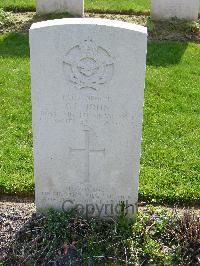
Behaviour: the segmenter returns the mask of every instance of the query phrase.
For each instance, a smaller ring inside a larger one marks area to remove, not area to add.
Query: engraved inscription
[[[110,55],[105,49],[101,47],[96,45],[93,40],[85,40],[78,45],[77,45],[70,49],[64,57],[63,63],[64,73],[68,80],[69,81],[74,84],[77,88],[82,89],[88,88],[94,90],[98,90],[101,85],[109,82],[112,78],[114,70],[114,60]]]
[[[181,6],[178,7],[175,3],[171,2],[173,3],[168,3],[167,12],[169,15],[170,13],[172,17],[176,17],[177,11],[180,10]]]
[[[101,123],[102,126],[112,125],[119,126],[123,126],[125,127],[130,124],[134,127],[134,120],[131,114],[127,112],[126,106],[123,106],[117,114],[113,109],[112,98],[108,96],[100,97],[101,96],[96,97],[85,94],[80,96],[75,94],[66,94],[62,96],[63,106],[62,113],[55,109],[51,110],[46,107],[42,108],[40,115],[40,120],[45,121],[58,123],[63,123],[68,125],[79,124],[83,126],[87,125],[90,127],[94,127],[95,123]]]
[[[70,152],[83,152],[86,161],[85,162],[85,169],[86,180],[84,181],[88,182],[91,180],[89,180],[90,176],[90,153],[100,153],[104,155],[105,157],[105,148],[103,149],[91,149],[90,146],[90,131],[89,129],[85,129],[84,131],[85,135],[85,147],[83,148],[76,148],[78,149],[72,148],[70,146]]]

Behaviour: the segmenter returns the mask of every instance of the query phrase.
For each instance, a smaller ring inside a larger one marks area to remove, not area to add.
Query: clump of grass
[[[181,265],[199,265],[200,261],[200,217],[190,211],[185,211],[183,215],[180,219],[178,219],[175,227],[168,227],[168,231],[170,236],[179,250],[179,261]]]
[[[131,262],[135,265],[172,265],[175,259],[173,247],[170,245],[170,241],[166,241],[166,226],[168,225],[169,227],[176,222],[176,218],[173,213],[163,208],[157,208],[150,206],[143,212],[139,212],[136,222],[132,226],[132,234],[129,239],[129,246],[131,253]]]
[[[58,212],[50,210],[47,216],[33,217],[27,225],[17,234],[15,239],[12,244],[7,257],[5,260],[8,265],[15,263],[24,265],[28,265],[34,262],[34,265],[48,265],[52,263],[58,263],[55,265],[75,265],[69,263],[80,263],[84,261],[87,266],[90,262],[97,263],[106,261],[124,261],[124,249],[125,241],[124,232],[122,228],[121,219],[117,224],[114,220],[85,219],[82,217],[78,217],[74,211],[68,212]]]
[[[9,12],[5,12],[1,7],[0,9],[0,26],[8,24],[10,21],[10,13]]]
[[[158,40],[168,40],[170,39],[180,41],[192,40],[198,42],[198,38],[200,30],[200,21],[193,22],[189,22],[184,20],[173,18],[170,20],[157,21],[153,20],[149,17],[147,20],[146,25],[148,27],[148,31],[151,39],[152,38]]]
[[[187,29],[187,32],[195,33],[200,31],[200,21],[196,22],[196,21],[192,22],[188,22],[186,25]]]
[[[155,23],[149,16],[147,20],[147,25],[146,26],[148,27],[148,31],[150,32],[154,32],[155,30]]]
[[[4,1],[0,1],[0,8],[2,8],[6,11],[22,12],[35,11],[35,7],[36,1],[34,0],[28,0],[30,1],[24,0],[2,0]]]
[[[200,29],[200,21],[194,21],[190,22],[183,20],[176,19],[172,19],[172,20],[168,22],[169,24],[169,28],[170,26],[172,30],[176,30],[185,32],[186,34],[191,33],[197,33]]]
[[[75,211],[67,212],[57,212],[52,210],[45,216],[32,217],[28,224],[23,227],[16,235],[7,252],[7,256],[4,261],[8,265],[33,265],[100,265],[127,265],[181,265],[186,257],[188,263],[190,259],[195,264],[199,247],[199,234],[200,228],[199,221],[191,214],[185,214],[181,218],[174,213],[170,212],[163,208],[156,208],[149,205],[145,210],[139,213],[136,220],[130,219],[123,215],[114,220],[85,219],[76,215]]]

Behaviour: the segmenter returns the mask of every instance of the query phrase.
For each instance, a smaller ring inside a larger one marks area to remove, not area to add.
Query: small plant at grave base
[[[169,23],[170,27],[171,25],[172,30],[176,30],[185,32],[187,34],[196,33],[200,31],[200,23],[195,21],[191,22],[190,22],[183,20],[172,19]]]
[[[177,255],[176,253],[177,260],[180,264],[181,265],[199,265],[200,263],[200,217],[196,215],[196,214],[192,212],[187,210],[188,211],[185,211],[182,217],[178,219],[175,225],[176,226],[167,226],[167,230],[168,232],[169,238],[173,239],[174,245],[178,246],[177,251]]]
[[[13,242],[7,256],[6,261],[10,266],[13,262],[21,264],[26,263],[28,266],[32,261],[36,265],[41,265],[55,262],[58,265],[69,265],[70,262],[79,262],[84,261],[84,263],[104,261],[107,259],[112,261],[119,260],[124,257],[123,238],[116,229],[116,222],[112,220],[86,219],[78,217],[75,212],[58,212],[51,210],[47,216],[42,216],[37,218],[33,218],[27,226],[17,234],[16,238]]]
[[[173,247],[170,246],[170,242],[166,242],[166,235],[165,230],[166,226],[172,224],[176,221],[174,216],[172,212],[166,211],[166,209],[158,208],[160,209],[150,206],[143,212],[139,213],[136,221],[132,227],[132,235],[129,239],[129,247],[131,251],[131,262],[135,265],[139,265],[149,263],[155,265],[172,265],[174,258],[174,252]]]
[[[195,33],[200,31],[200,23],[198,22],[189,22],[191,23],[187,23],[187,32]]]
[[[150,32],[154,32],[156,27],[155,28],[155,24],[153,20],[149,17],[147,21],[147,25],[146,26],[148,27],[148,31]]]
[[[19,265],[71,265],[86,265],[91,264],[98,265],[98,263],[104,265],[182,265],[184,261],[188,263],[183,265],[194,265],[198,261],[199,239],[199,234],[200,230],[199,221],[188,214],[181,217],[177,216],[176,213],[170,212],[163,208],[159,208],[148,206],[144,210],[139,212],[136,219],[130,219],[122,212],[118,219],[103,220],[91,218],[87,219],[78,216],[75,211],[67,212],[59,212],[50,210],[46,216],[33,217],[28,224],[23,227],[16,235],[7,252],[7,256],[5,259],[5,265],[12,265],[12,263]],[[193,264],[189,264],[190,259]]]
[[[5,25],[9,23],[9,12],[5,12],[1,7],[0,10],[0,26]]]

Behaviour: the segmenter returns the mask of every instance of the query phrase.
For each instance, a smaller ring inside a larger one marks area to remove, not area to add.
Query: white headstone
[[[36,0],[36,13],[39,14],[57,13],[68,12],[74,15],[83,16],[84,12],[84,0]]]
[[[199,0],[151,0],[151,18],[155,20],[164,20],[172,18],[176,18],[180,19],[189,20],[193,21],[198,19],[198,8]]]
[[[124,202],[130,212],[135,212],[138,199],[138,181],[140,165],[140,151],[142,128],[143,107],[147,34],[145,27],[118,21],[95,19],[63,19],[33,24],[30,30],[33,125],[36,197],[36,206],[39,211],[52,207],[61,210],[77,207],[82,214],[90,216],[114,216],[118,214],[120,209],[119,203]]]

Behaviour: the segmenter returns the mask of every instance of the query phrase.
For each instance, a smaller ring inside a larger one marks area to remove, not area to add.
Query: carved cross
[[[89,182],[90,178],[90,154],[93,153],[103,153],[101,154],[105,155],[105,148],[103,149],[91,149],[90,146],[90,130],[84,130],[85,134],[85,148],[76,149],[70,148],[70,151],[75,152],[82,152],[84,153],[84,157],[86,158],[85,168],[86,178],[86,182]]]

